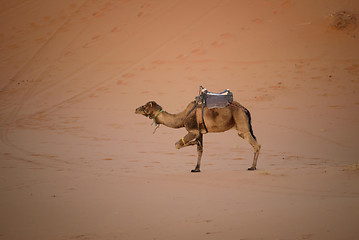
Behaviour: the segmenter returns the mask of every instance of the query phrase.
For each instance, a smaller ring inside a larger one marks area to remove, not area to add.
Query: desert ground
[[[14,0],[1,2],[0,14],[0,240],[67,240],[118,239],[122,240],[145,239],[152,240],[213,239],[230,240],[359,239],[359,142],[359,2],[355,0],[205,0],[141,0],[66,0],[58,1],[36,0]],[[162,125],[156,130],[152,120],[135,114],[135,109],[153,99],[169,113],[181,112],[197,95],[200,84],[215,93],[230,88],[235,99],[251,111],[253,131],[262,147],[256,171],[247,171],[253,160],[253,148],[233,131],[204,134],[204,151],[200,173],[190,173],[197,161],[196,146],[177,150],[174,144],[186,134],[186,129],[172,129]]]

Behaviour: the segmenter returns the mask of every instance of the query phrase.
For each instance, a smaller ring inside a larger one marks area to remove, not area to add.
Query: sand
[[[359,176],[357,139],[359,131],[359,29],[358,25],[359,4],[356,0],[300,1],[289,0],[231,1],[210,0],[182,1],[75,1],[17,0],[2,3],[0,11],[0,77],[0,239],[75,239],[79,240],[98,239],[232,239],[359,239]],[[154,135],[152,121],[134,113],[135,108],[155,99],[167,112],[178,113],[196,96],[201,84],[214,93],[230,88],[235,99],[251,111],[254,133],[262,146],[257,171],[246,171],[252,162],[253,152],[249,144],[237,136],[235,131],[205,135],[201,173],[191,174],[196,162],[196,148],[192,147],[177,150],[173,144],[186,134],[185,129],[171,129],[161,125]]]

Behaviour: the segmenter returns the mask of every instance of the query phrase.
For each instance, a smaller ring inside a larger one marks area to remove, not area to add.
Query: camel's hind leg
[[[254,150],[254,157],[252,165],[248,170],[256,170],[256,167],[259,154],[261,146],[257,141],[253,135],[249,132],[245,133],[239,133],[238,135],[244,139],[248,142],[250,143]]]
[[[183,148],[184,147],[193,145],[197,145],[197,151],[198,155],[196,167],[190,172],[200,172],[200,167],[203,150],[203,135],[204,134],[200,133],[198,135],[193,133],[189,133],[178,141],[177,141],[175,145],[177,149]]]

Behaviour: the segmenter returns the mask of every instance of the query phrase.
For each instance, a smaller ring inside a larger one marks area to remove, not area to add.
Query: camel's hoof
[[[193,169],[195,170],[191,170],[191,172],[200,172],[200,170],[198,169]]]
[[[247,169],[250,171],[256,170],[256,167],[251,167]]]

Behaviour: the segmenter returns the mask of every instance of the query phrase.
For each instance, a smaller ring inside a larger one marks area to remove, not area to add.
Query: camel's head
[[[138,107],[135,111],[136,114],[140,114],[145,116],[148,117],[153,118],[156,114],[157,113],[162,110],[162,107],[159,105],[154,101],[151,101],[142,106]]]

